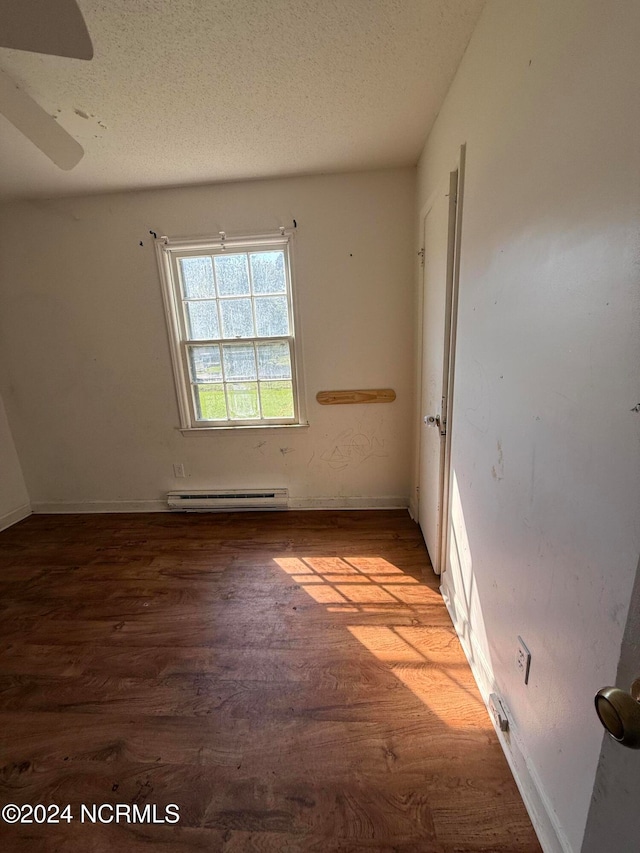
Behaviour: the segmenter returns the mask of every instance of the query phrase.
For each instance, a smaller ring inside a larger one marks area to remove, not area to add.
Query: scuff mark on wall
[[[284,456],[290,453],[294,452],[294,448],[287,447],[284,447],[280,448],[280,453]]]
[[[384,457],[389,455],[385,449],[385,440],[377,435],[375,428],[366,433],[360,426],[356,428],[350,428],[338,434],[330,446],[320,456],[321,460],[334,470],[342,470],[353,465],[358,465],[373,457]]]
[[[536,465],[536,448],[535,443],[532,448],[531,457],[531,469],[530,488],[529,501],[532,507],[533,506],[535,498]]]
[[[490,396],[489,387],[485,370],[480,361],[475,358],[470,366],[471,374],[470,381],[468,385],[468,393],[462,413],[466,421],[481,433],[488,432],[490,410],[489,405]]]
[[[501,481],[504,477],[504,460],[502,447],[501,440],[498,440],[497,443],[498,457],[496,465],[492,466],[491,473],[493,478],[497,481]]]
[[[263,449],[266,444],[267,444],[266,440],[261,440],[263,441],[259,441],[256,445],[255,444],[253,449],[259,451],[261,455],[264,455],[264,451]]]
[[[631,412],[640,413],[640,403],[637,403],[631,410]]]

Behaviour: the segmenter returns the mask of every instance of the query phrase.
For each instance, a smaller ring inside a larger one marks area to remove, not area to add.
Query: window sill
[[[189,436],[196,434],[204,434],[220,432],[232,432],[248,430],[273,430],[307,428],[310,426],[308,422],[293,424],[275,424],[271,425],[265,424],[229,426],[210,427],[188,428],[178,428],[182,435]]]

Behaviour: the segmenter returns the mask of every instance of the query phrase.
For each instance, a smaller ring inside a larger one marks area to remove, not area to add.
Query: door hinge
[[[417,252],[418,256],[420,256],[421,260],[421,266],[424,266],[425,258],[425,248],[423,247]]]

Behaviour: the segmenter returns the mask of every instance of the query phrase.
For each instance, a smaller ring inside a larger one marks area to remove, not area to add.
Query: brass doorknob
[[[636,680],[632,688],[633,695],[615,687],[606,687],[598,691],[595,697],[595,708],[602,725],[611,737],[622,745],[635,749],[640,749],[640,702],[636,697],[640,695],[639,689],[640,680]]]

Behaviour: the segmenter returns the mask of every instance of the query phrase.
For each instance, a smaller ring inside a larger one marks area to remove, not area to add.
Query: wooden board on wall
[[[360,389],[356,390],[328,391],[317,392],[316,401],[322,405],[350,404],[371,403],[384,403],[393,402],[396,398],[396,392],[392,389],[371,389],[363,390]]]

